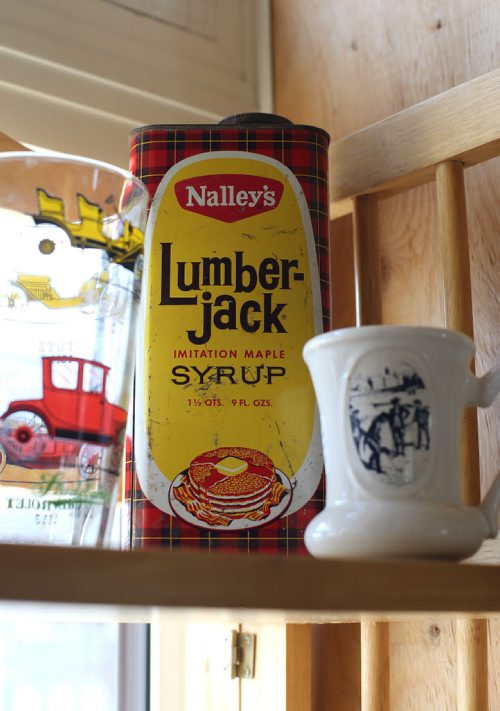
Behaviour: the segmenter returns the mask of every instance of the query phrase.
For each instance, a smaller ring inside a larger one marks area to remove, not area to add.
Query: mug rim
[[[303,347],[303,355],[316,349],[339,342],[346,343],[354,343],[362,341],[366,338],[373,338],[380,340],[390,334],[392,338],[395,335],[406,340],[412,337],[421,336],[462,345],[474,351],[475,347],[474,341],[467,335],[459,331],[442,327],[381,324],[349,327],[331,330],[317,335],[308,340]]]
[[[148,194],[148,190],[144,183],[131,172],[114,164],[88,157],[74,154],[48,150],[28,150],[10,151],[0,152],[0,164],[9,160],[16,160],[20,159],[25,160],[41,159],[57,163],[65,163],[78,164],[89,167],[95,167],[102,170],[119,176],[125,180],[133,183],[143,191],[146,197]]]

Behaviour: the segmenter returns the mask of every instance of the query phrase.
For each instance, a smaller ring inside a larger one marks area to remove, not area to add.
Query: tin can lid
[[[246,125],[262,126],[271,125],[293,125],[293,122],[282,116],[270,113],[251,112],[232,115],[223,119],[219,123],[219,125],[237,126]]]
[[[292,121],[284,117],[277,114],[256,112],[247,112],[232,115],[223,119],[218,124],[153,124],[140,127],[133,129],[129,134],[131,138],[143,135],[150,131],[164,132],[179,130],[211,130],[216,129],[232,131],[237,131],[242,128],[263,129],[274,127],[280,127],[285,131],[289,130],[304,129],[322,135],[328,145],[331,136],[323,129],[310,125],[296,124]]]

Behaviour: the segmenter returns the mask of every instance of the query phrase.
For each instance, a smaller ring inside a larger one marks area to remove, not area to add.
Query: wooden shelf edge
[[[364,616],[386,617],[426,612],[483,616],[500,615],[500,566],[455,564],[446,562],[408,561],[322,561],[304,557],[289,558],[261,555],[247,556],[232,554],[179,553],[162,551],[126,551],[10,545],[0,545],[0,568],[4,571],[0,585],[0,601],[41,602],[83,605],[105,605],[148,608],[194,609],[272,613],[284,617],[291,615],[303,620],[317,618],[323,621]]]

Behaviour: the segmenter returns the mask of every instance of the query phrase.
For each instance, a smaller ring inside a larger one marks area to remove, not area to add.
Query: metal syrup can
[[[306,525],[324,506],[320,431],[312,385],[301,355],[304,342],[329,327],[330,308],[328,230],[328,134],[316,127],[295,125],[281,117],[262,113],[233,116],[216,125],[148,126],[132,132],[130,170],[148,186],[151,202],[145,245],[143,303],[139,327],[133,450],[126,489],[131,547],[201,548],[226,551],[305,552],[303,537]]]

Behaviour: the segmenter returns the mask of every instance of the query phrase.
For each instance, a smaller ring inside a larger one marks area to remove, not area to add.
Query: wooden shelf
[[[241,619],[270,617],[282,621],[326,622],[350,619],[396,619],[426,613],[480,617],[497,616],[500,611],[500,566],[419,561],[320,561],[305,557],[288,558],[262,555],[255,556],[156,551],[136,552],[14,545],[0,545],[0,567],[2,571],[0,600],[7,601],[103,606],[146,609],[168,608],[176,612],[202,610],[205,617],[209,613],[237,614]]]

